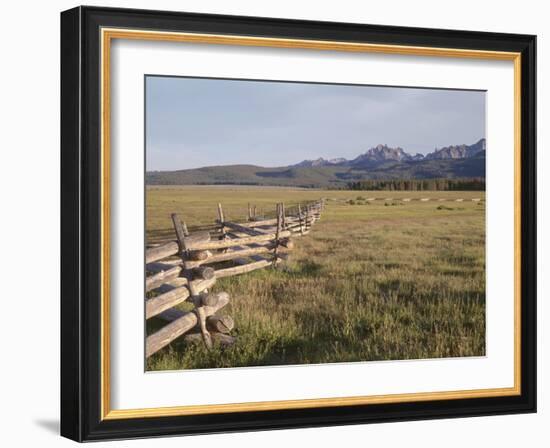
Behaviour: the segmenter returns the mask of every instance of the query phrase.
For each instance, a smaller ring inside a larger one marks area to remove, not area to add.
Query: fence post
[[[185,246],[185,236],[187,236],[186,227],[181,221],[177,213],[172,213],[171,218],[173,223],[177,238],[180,252],[180,257],[184,252],[188,252]]]
[[[300,230],[300,235],[303,236],[303,232],[302,215],[301,205],[299,202],[298,207],[299,224]]]
[[[222,238],[220,239],[225,239],[226,237],[225,227],[224,225],[225,219],[223,209],[221,203],[218,203],[218,218],[220,225],[220,230]]]
[[[251,205],[252,204],[248,203],[248,220],[249,222],[252,221]]]
[[[221,203],[218,203],[217,207],[218,209],[218,218],[222,229],[223,231],[225,220],[223,210]]]
[[[186,227],[175,213],[171,215],[180,250],[180,255],[185,267],[185,263],[188,258],[188,252],[185,241],[186,233]],[[206,317],[203,306],[195,307],[194,311],[197,317],[202,337],[205,344],[209,350],[212,346],[212,341],[211,336],[206,327],[205,321]],[[200,292],[196,289],[193,281],[194,277],[192,270],[188,269],[184,269],[182,272],[184,277],[187,279],[187,287],[192,298],[197,297]],[[223,211],[221,211],[221,215],[223,218]],[[219,210],[221,210],[221,205],[219,205]]]
[[[277,221],[276,234],[274,251],[273,260],[273,266],[275,266],[277,262],[278,256],[279,239],[280,233],[282,229],[282,222],[281,215],[282,207],[280,203],[277,203],[276,209]]]
[[[195,308],[195,312],[197,317],[202,338],[206,346],[210,350],[212,347],[212,338],[209,332],[206,327],[206,314],[203,306],[199,306]]]
[[[171,216],[176,235],[178,241],[179,249],[179,255],[183,262],[185,267],[185,262],[188,258],[188,252],[185,241],[186,233],[185,235],[184,227],[177,213],[173,213]],[[197,291],[194,290],[193,285],[191,280],[193,279],[192,273],[188,270],[184,269],[181,274],[187,279],[188,287],[191,296],[197,295]]]

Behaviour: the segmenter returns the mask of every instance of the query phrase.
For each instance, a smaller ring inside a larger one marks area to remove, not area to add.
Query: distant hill
[[[385,145],[379,145],[368,150],[354,159],[348,160],[341,158],[328,160],[321,158],[314,160],[305,160],[295,165],[271,168],[249,165],[212,166],[200,168],[174,171],[155,171],[146,173],[146,185],[229,184],[314,187],[326,188],[343,186],[350,181],[373,179],[412,179],[485,177],[485,165],[486,143],[484,138],[471,145],[462,144],[436,149],[425,156],[421,154],[412,155],[399,148],[392,148]]]

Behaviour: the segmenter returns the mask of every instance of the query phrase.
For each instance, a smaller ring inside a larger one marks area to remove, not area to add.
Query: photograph
[[[498,148],[486,148],[486,91],[408,86],[389,86],[150,75],[145,75],[145,250],[145,370],[162,371],[476,357],[486,356],[486,194],[486,151],[498,158]]]

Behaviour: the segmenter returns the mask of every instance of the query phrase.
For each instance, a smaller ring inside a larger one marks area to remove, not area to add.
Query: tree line
[[[397,191],[485,191],[485,178],[460,178],[458,179],[413,179],[391,180],[364,180],[349,182],[347,184],[347,189],[352,190],[374,190]]]

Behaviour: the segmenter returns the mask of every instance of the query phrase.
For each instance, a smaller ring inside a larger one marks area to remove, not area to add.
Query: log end
[[[234,327],[234,321],[232,317],[228,315],[223,315],[219,316],[215,315],[207,318],[206,323],[209,330],[214,332],[218,332],[226,334],[230,332]]]
[[[193,276],[195,279],[199,279],[208,280],[213,279],[215,276],[215,272],[214,268],[206,266],[201,266],[193,269]]]
[[[219,292],[217,293],[204,293],[200,294],[200,305],[214,307],[221,303],[225,302],[226,305],[229,301],[229,294],[225,292]]]

